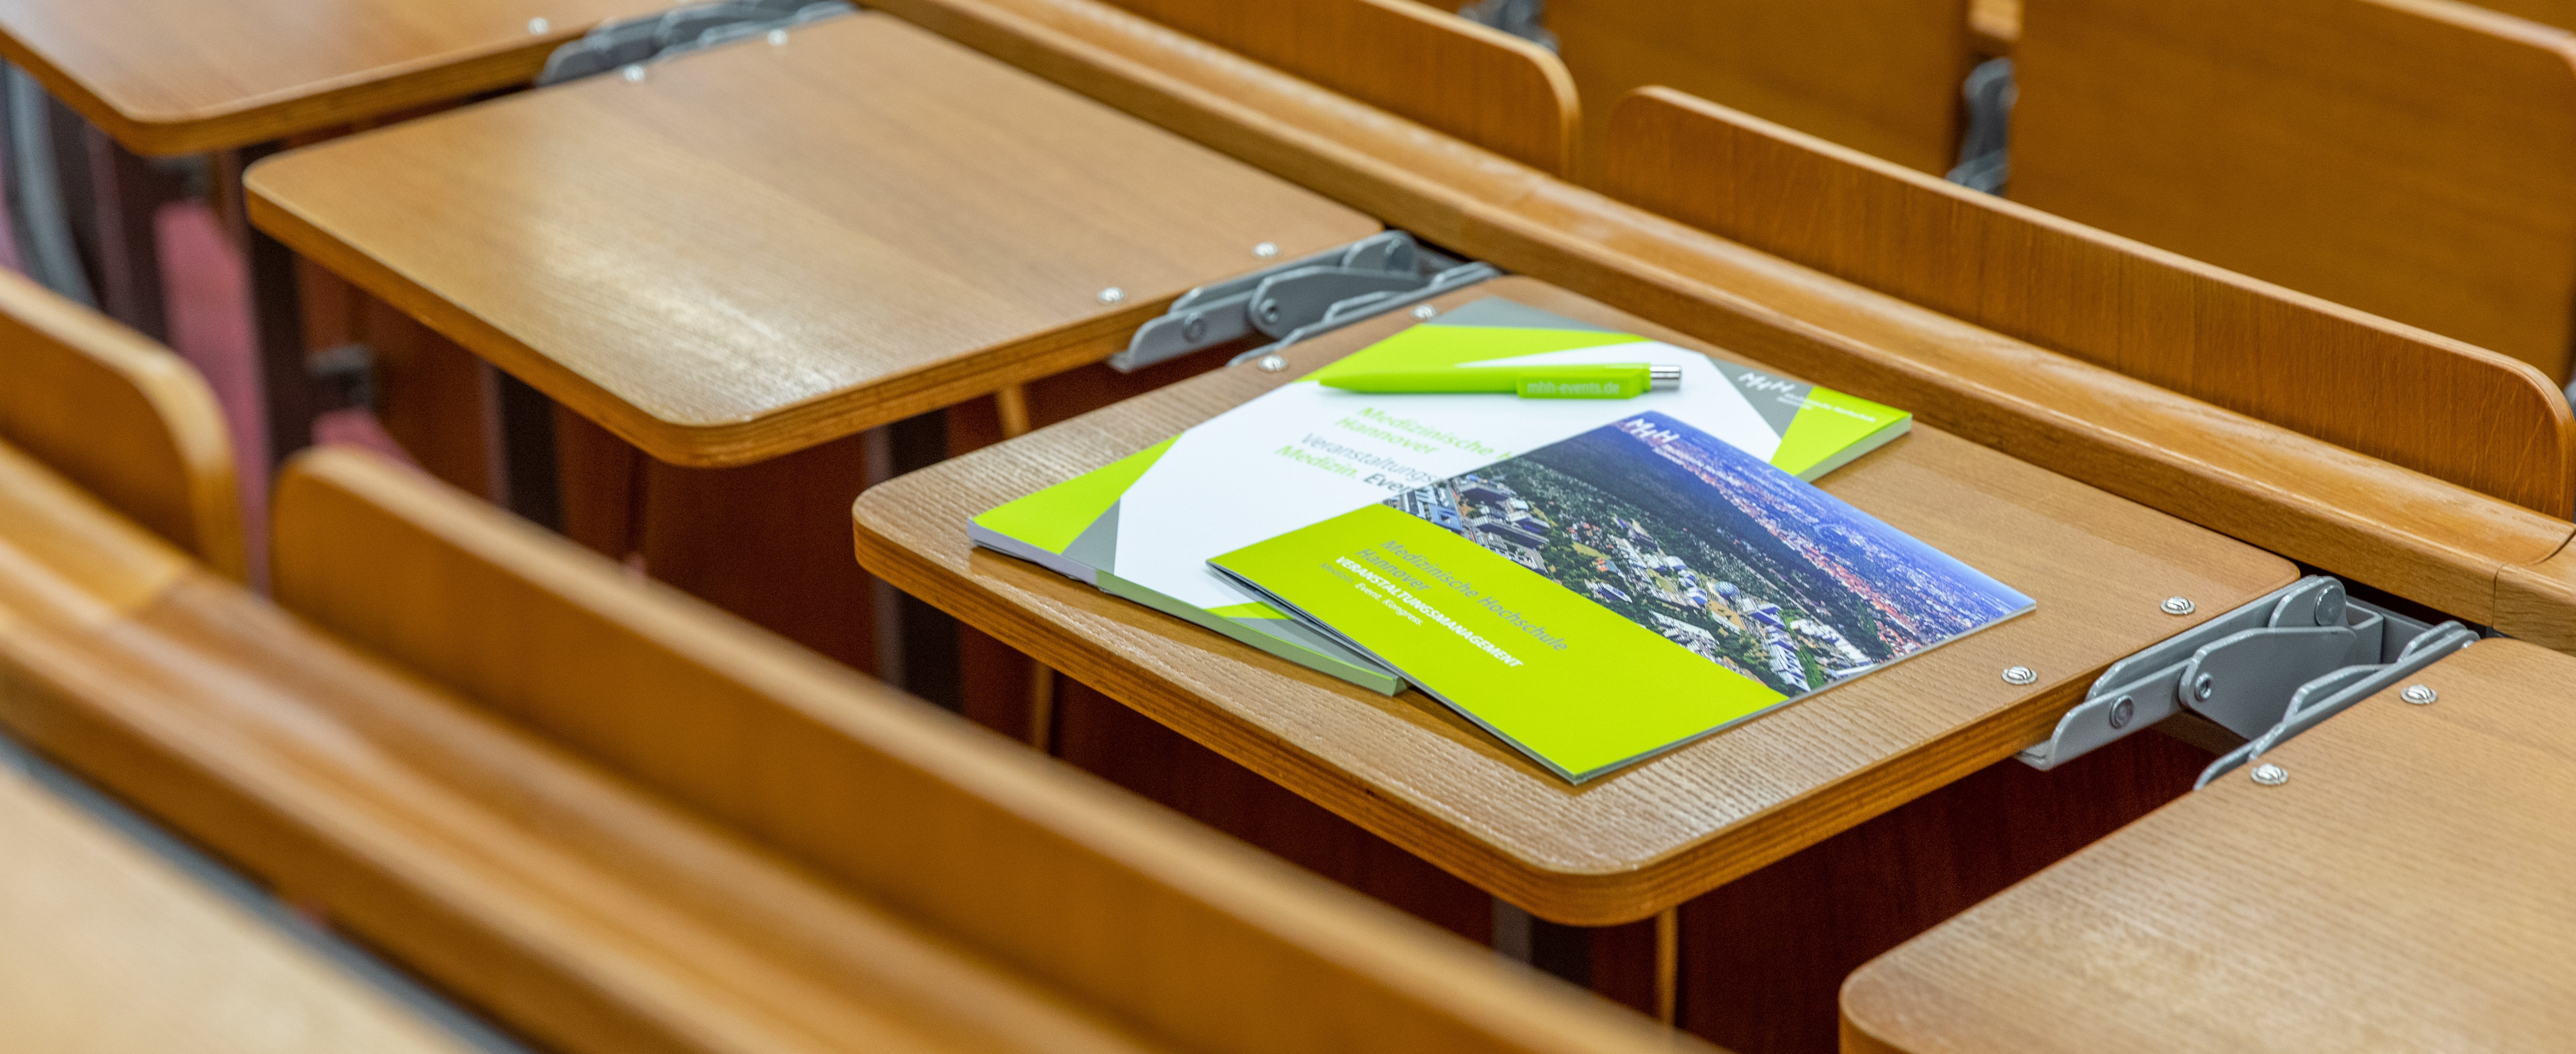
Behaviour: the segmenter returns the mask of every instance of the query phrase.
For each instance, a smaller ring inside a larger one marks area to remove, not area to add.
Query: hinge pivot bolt
[[[2001,679],[2007,683],[2018,686],[2026,686],[2036,682],[2038,675],[2028,666],[2015,665],[2007,668],[2001,672]]]
[[[2192,614],[2196,609],[2195,604],[2187,598],[2178,596],[2166,598],[2160,605],[2160,609],[2168,615],[2181,616]]]
[[[2132,697],[2124,696],[2117,699],[2108,712],[2108,726],[2115,730],[2123,729],[2134,719],[2135,703]]]
[[[2280,786],[2288,780],[2288,772],[2276,764],[2266,763],[2256,766],[2251,773],[2251,778],[2258,784],[2265,786]]]
[[[2438,692],[2428,685],[2416,684],[2404,688],[2399,695],[2402,700],[2413,705],[2430,705],[2438,700]]]

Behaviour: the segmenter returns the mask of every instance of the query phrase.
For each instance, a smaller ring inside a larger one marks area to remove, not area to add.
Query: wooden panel
[[[1557,174],[1570,173],[1580,119],[1575,82],[1559,58],[1534,43],[1403,0],[1306,0],[1253,4],[1222,0],[1114,0],[1117,5],[1239,54],[1522,163]]]
[[[1925,423],[2270,550],[2477,620],[2495,621],[2498,570],[2554,554],[2576,530],[2573,525],[1958,321],[1627,206],[1222,52],[1093,0],[886,0],[876,5],[1324,192],[1460,251],[1549,280],[1817,382],[1913,410]]]
[[[1610,194],[1728,238],[2011,336],[2552,515],[2576,514],[2576,426],[2565,396],[2538,371],[2517,360],[2236,274],[1910,171],[1719,106],[1660,88],[1621,101],[1613,117],[1604,188]]]
[[[880,14],[818,23],[781,47],[752,41],[656,64],[641,84],[608,77],[521,95],[300,151],[257,165],[247,180],[261,227],[667,463],[712,468],[761,460],[1107,356],[1182,291],[1259,267],[1258,243],[1293,258],[1375,232],[1371,219]],[[1113,286],[1125,295],[1115,308],[1097,298]]]
[[[1692,1032],[1742,1054],[1830,1054],[1837,1048],[1838,993],[1854,969],[2185,793],[2214,755],[2161,734],[2136,734],[2046,773],[2004,760],[1696,899],[1681,908],[1681,1019]]]
[[[1653,1029],[1582,997],[1517,982],[1483,950],[1448,940],[1160,812],[657,587],[638,585],[566,542],[348,451],[324,451],[298,460],[280,485],[278,595],[350,639],[836,878],[899,912],[1183,1047],[1216,1050],[1622,1049],[1664,1041]],[[764,898],[726,889],[729,903]]]
[[[327,1054],[356,1050],[409,1054],[462,1051],[468,1048],[394,1004],[380,992],[16,768],[0,758],[0,844],[9,848],[0,865],[0,1048],[70,1054],[182,1050],[210,1054]]]
[[[2576,1026],[2576,905],[2564,895],[2576,839],[2565,818],[2576,805],[2576,724],[2561,719],[2576,661],[2520,642],[2490,639],[2411,678],[2439,692],[2432,706],[2405,705],[2392,687],[2266,755],[2290,777],[2270,788],[2237,771],[1875,961],[1852,977],[1843,999],[1846,1052],[2081,1051],[2545,1050],[2561,1046]]]
[[[218,406],[201,376],[172,353],[109,319],[57,297],[14,273],[0,273],[0,392],[0,440],[16,446],[155,532],[234,579],[243,576],[245,552],[229,437]]]
[[[871,572],[1494,894],[1556,921],[1596,926],[1642,919],[2038,741],[2102,665],[2189,625],[2155,610],[2170,595],[2193,596],[2205,614],[2223,611],[2291,580],[2288,563],[1925,427],[1827,478],[1825,489],[2036,598],[2038,611],[1578,789],[1416,692],[1391,699],[1320,675],[1019,561],[968,549],[965,523],[973,515],[1142,448],[1411,323],[1399,314],[1362,323],[1289,349],[1290,372],[1224,369],[872,488],[855,505],[857,553]],[[1708,345],[1527,278],[1507,278],[1433,301],[1447,308],[1490,294],[1705,350]],[[2023,690],[2003,684],[1996,671],[2018,663],[2042,671],[2041,683]]]
[[[239,147],[532,80],[552,49],[604,20],[657,12],[668,6],[660,0],[549,0],[533,5],[507,0],[235,0],[217,5],[194,0],[0,0],[0,54],[33,74],[56,96],[139,153],[173,155]],[[540,32],[531,20],[541,14],[548,22]]]
[[[2571,334],[2576,328],[2576,35],[2442,0],[2292,0],[2254,5],[2213,0],[2038,0],[2028,5],[2015,57],[2020,99],[2013,119],[2011,196],[2030,205],[2176,252],[2499,351],[2566,382]]]
[[[1795,4],[1759,0],[1548,0],[1545,24],[1559,36],[1565,63],[1592,111],[1590,146],[1596,158],[1606,146],[1607,108],[1634,89],[1657,84],[1714,100],[1910,168],[1937,174],[1955,166],[1962,125],[1961,84],[1972,63],[1967,0],[1811,0]]]

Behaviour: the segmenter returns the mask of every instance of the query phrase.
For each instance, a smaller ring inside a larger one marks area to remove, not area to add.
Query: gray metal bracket
[[[1176,300],[1166,313],[1137,329],[1128,348],[1110,357],[1110,366],[1125,373],[1259,333],[1275,338],[1281,346],[1500,275],[1500,270],[1483,263],[1462,263],[1444,267],[1403,231],[1386,231],[1357,242],[1193,290]]]
[[[760,33],[797,27],[859,10],[846,0],[713,0],[627,20],[605,23],[554,50],[535,84],[549,86],[626,67],[641,65]]]
[[[2022,752],[2018,758],[2037,769],[2050,769],[2187,709],[2249,739],[2269,735],[2297,717],[2313,715],[2309,725],[2360,697],[2346,692],[2406,675],[2418,644],[2444,655],[2443,642],[2476,637],[2454,621],[2435,627],[2348,597],[2341,581],[2328,576],[2311,576],[2113,664],[2091,687],[2085,700],[2062,717],[2049,740]]]
[[[2392,686],[2451,653],[2464,649],[2480,639],[2478,633],[2456,622],[2446,622],[2415,635],[2388,662],[2373,666],[2349,667],[2307,683],[2297,691],[2280,721],[2236,750],[2215,760],[2197,779],[2196,790],[2362,700]]]

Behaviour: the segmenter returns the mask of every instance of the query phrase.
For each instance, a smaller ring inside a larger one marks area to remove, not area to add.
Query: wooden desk
[[[1845,1052],[1898,1052],[2454,1050],[2559,1050],[2576,1029],[2576,903],[2565,894],[2576,851],[2567,818],[2576,808],[2576,724],[2566,720],[2566,686],[2576,679],[2576,660],[2513,640],[2479,642],[2411,679],[2439,692],[2433,705],[2407,705],[2392,687],[2264,756],[2289,774],[2280,786],[2258,786],[2242,768],[1875,961],[1851,977],[1843,996]]]
[[[0,1049],[77,1054],[152,1050],[294,1054],[363,1050],[415,1054],[470,1048],[394,1004],[388,997],[45,785],[0,755],[0,933]]]
[[[1371,218],[893,18],[869,13],[799,29],[783,47],[756,40],[653,65],[640,83],[609,76],[539,91],[318,146],[259,165],[247,178],[254,218],[278,237],[641,450],[656,463],[572,472],[566,503],[613,503],[640,526],[618,533],[644,553],[654,573],[863,670],[877,670],[867,583],[846,555],[839,520],[870,472],[855,433],[1104,358],[1185,290],[1364,237],[1380,228]],[[621,480],[642,471],[640,502]],[[761,462],[736,474],[692,471]]]
[[[869,14],[817,24],[781,47],[753,41],[654,65],[640,84],[612,76],[541,91],[303,150],[256,167],[247,179],[256,223],[668,464],[713,467],[752,463],[1102,358],[1187,289],[1362,237],[1379,225],[1358,213],[887,16]]]
[[[229,0],[0,0],[0,52],[84,117],[139,153],[169,155],[229,149],[352,123],[395,111],[531,81],[554,48],[604,21],[665,10],[665,0],[439,0]]]
[[[2106,663],[2291,580],[2289,563],[1926,427],[1828,477],[1825,488],[2037,598],[2038,612],[1579,789],[1547,773],[1416,692],[1388,699],[1318,675],[1019,561],[969,549],[965,523],[974,514],[1126,455],[1410,323],[1377,319],[1292,349],[1290,372],[1226,369],[896,480],[862,494],[853,511],[859,561],[900,587],[1488,891],[1548,919],[1583,925],[1618,924],[1651,916],[2034,743]],[[1700,349],[1706,345],[1528,278],[1508,278],[1443,298],[1447,307],[1494,294]],[[2039,684],[2015,689],[1997,675],[2016,663],[2041,672]],[[2173,594],[2193,598],[2201,614],[2175,619],[2156,607]]]

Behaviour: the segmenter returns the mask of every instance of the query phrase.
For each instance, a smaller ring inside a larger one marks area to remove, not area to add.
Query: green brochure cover
[[[1662,412],[1650,411],[1212,559],[1216,569],[1403,677],[1570,781],[1577,783],[1694,740],[1781,704],[2031,610],[2030,598],[1727,443]]]
[[[971,540],[1191,621],[1282,657],[1391,695],[1403,680],[1210,571],[1208,558],[1652,408],[1667,413],[1783,469],[1812,478],[1904,434],[1912,419],[1900,411],[1648,339],[1569,319],[1503,298],[1489,296],[1412,327],[1132,456],[981,514],[970,526]],[[1680,365],[1682,387],[1625,400],[1525,400],[1506,394],[1367,394],[1324,387],[1319,380],[1355,371],[1620,362]]]

